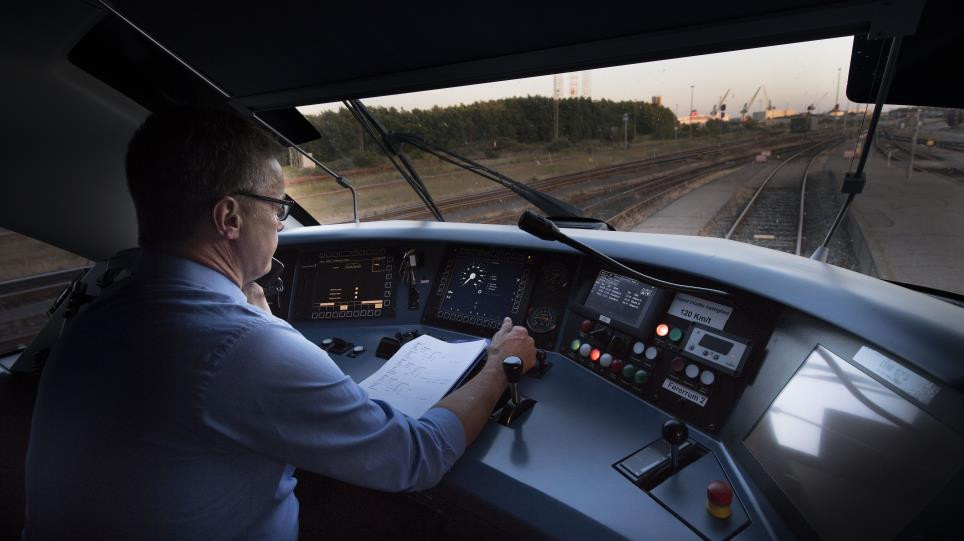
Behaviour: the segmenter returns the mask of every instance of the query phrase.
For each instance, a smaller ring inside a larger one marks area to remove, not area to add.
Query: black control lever
[[[662,438],[671,446],[671,462],[673,471],[679,471],[680,467],[679,452],[680,446],[688,440],[688,429],[684,423],[675,419],[669,419],[662,426]]]
[[[520,417],[534,406],[536,402],[535,400],[521,396],[518,390],[518,384],[523,374],[524,363],[518,356],[510,356],[503,359],[502,366],[509,383],[510,399],[503,407],[499,417],[499,423],[505,426],[510,426],[514,420]]]
[[[678,291],[682,291],[696,294],[711,295],[722,298],[729,298],[732,294],[721,290],[681,284],[666,281],[641,273],[566,235],[551,221],[526,209],[518,221],[518,228],[543,240],[558,241],[602,262],[609,267],[645,283]]]
[[[677,419],[670,419],[663,423],[661,430],[662,440],[670,446],[670,456],[665,458],[658,464],[643,472],[635,482],[639,486],[647,491],[653,490],[663,482],[708,453],[706,449],[694,442],[688,440],[689,433],[688,428],[683,422]],[[651,445],[665,449],[658,440]]]
[[[538,349],[536,351],[536,365],[526,373],[527,376],[541,380],[548,370],[552,367],[552,363],[547,360],[547,354],[544,350]]]

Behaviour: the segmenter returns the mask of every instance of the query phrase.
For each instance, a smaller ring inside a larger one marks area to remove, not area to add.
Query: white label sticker
[[[888,357],[863,345],[852,359],[856,362],[925,405],[929,404],[941,389],[935,384],[914,372],[905,368]]]
[[[667,378],[663,382],[662,387],[702,407],[706,404],[708,397],[679,384]]]
[[[678,317],[706,325],[722,331],[732,312],[732,308],[718,303],[701,299],[687,294],[680,293],[675,296],[669,310],[669,314]]]
[[[602,315],[599,316],[599,320],[604,323],[606,324],[610,324],[611,322],[611,318],[605,315],[600,314]]]

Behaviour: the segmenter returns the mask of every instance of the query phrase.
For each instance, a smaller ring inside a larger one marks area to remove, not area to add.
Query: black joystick
[[[552,367],[552,363],[548,361],[546,352],[540,349],[536,349],[536,365],[526,373],[527,376],[541,380],[548,370]]]
[[[679,447],[688,440],[688,429],[684,423],[675,419],[669,419],[662,426],[662,438],[670,444],[671,448],[671,460],[673,471],[679,471]]]
[[[524,365],[523,361],[518,356],[509,356],[504,359],[502,363],[502,367],[509,382],[510,392],[510,400],[505,403],[499,416],[499,423],[509,427],[512,422],[534,406],[535,401],[529,398],[522,397],[519,393],[518,388],[518,383],[523,375]]]
[[[503,359],[502,366],[510,385],[511,397],[514,404],[519,405],[520,399],[518,388],[518,383],[522,376],[524,364],[522,360],[516,356],[510,356]]]

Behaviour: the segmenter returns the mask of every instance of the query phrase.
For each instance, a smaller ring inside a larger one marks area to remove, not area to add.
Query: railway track
[[[914,149],[915,162],[914,169],[924,171],[932,172],[958,178],[964,178],[964,168],[958,166],[939,154],[932,151],[921,145]],[[881,130],[879,137],[875,138],[874,145],[881,154],[895,161],[902,162],[909,161],[911,152],[910,147],[911,142],[909,138],[895,135],[885,130]],[[944,145],[938,145],[938,148],[953,150],[964,150],[964,143],[960,149]]]
[[[636,190],[651,188],[654,184],[672,184],[670,177],[691,177],[690,172],[695,171],[707,172],[729,162],[752,157],[760,147],[762,140],[755,139],[714,147],[669,154],[656,159],[646,159],[532,181],[526,185],[565,200],[585,210],[587,215],[617,199],[634,199]],[[457,215],[458,220],[485,223],[499,223],[507,215],[526,207],[526,203],[506,188],[498,187],[478,193],[441,198],[435,201],[444,215]],[[417,204],[398,208],[368,218],[378,220],[401,219],[432,219],[431,215],[423,205]],[[765,145],[770,148],[783,148],[799,143],[798,135],[776,139],[770,138]],[[503,206],[503,212],[493,212],[491,206]]]
[[[814,144],[797,152],[779,164],[760,184],[725,234],[724,238],[796,254],[801,256],[804,227],[806,182],[813,164],[822,153],[839,141],[835,139]],[[801,162],[809,157],[801,173],[798,168],[795,172],[789,165]]]
[[[617,229],[625,229],[638,223],[640,215],[657,202],[683,189],[691,182],[716,172],[742,166],[755,155],[759,147],[755,147],[746,153],[729,155],[726,159],[715,160],[672,169],[661,168],[648,174],[616,182],[602,178],[593,178],[595,189],[575,195],[570,195],[564,199],[584,209],[584,215],[602,219]],[[486,223],[513,223],[523,208],[532,208],[519,198],[517,202],[504,208],[500,212],[474,221]],[[809,142],[802,143],[798,140],[793,144],[781,147],[770,147],[781,152],[792,152],[802,145],[813,144]]]
[[[79,275],[83,268],[74,268],[8,281],[0,282],[0,354],[15,350],[18,346],[27,345],[42,328],[47,320],[47,311],[59,294],[73,279]]]

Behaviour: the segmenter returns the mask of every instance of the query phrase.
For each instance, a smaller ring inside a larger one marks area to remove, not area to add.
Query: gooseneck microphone
[[[601,262],[611,268],[642,282],[672,290],[705,295],[711,295],[723,298],[729,298],[731,293],[721,290],[675,283],[656,278],[637,271],[574,239],[563,233],[557,225],[548,219],[526,209],[518,220],[518,228],[542,240],[561,242]]]

